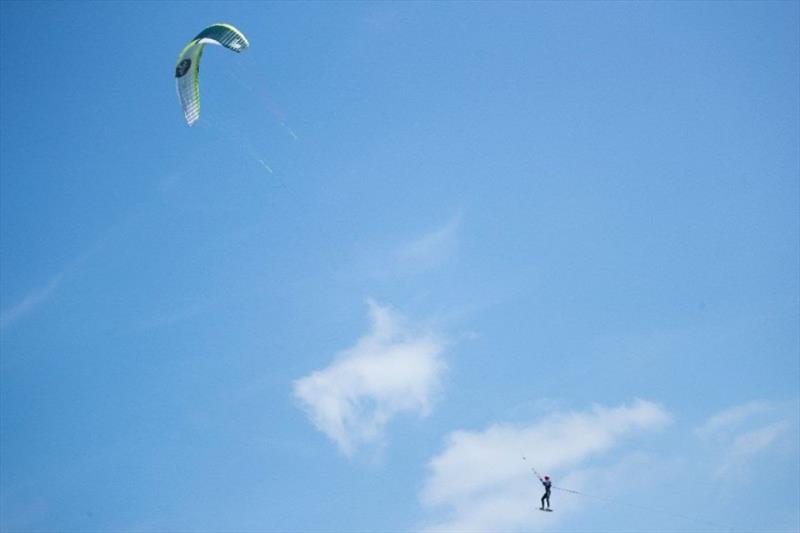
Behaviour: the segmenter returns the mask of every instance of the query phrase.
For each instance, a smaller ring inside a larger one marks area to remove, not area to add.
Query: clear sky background
[[[0,528],[4,531],[799,531],[799,475],[800,5],[796,2],[378,3],[6,2],[0,3],[0,430]],[[202,28],[214,22],[232,22],[248,36],[252,47],[241,55],[207,46],[201,66],[202,118],[192,129],[184,124],[172,77],[178,53]],[[541,490],[531,467],[582,495],[555,490],[552,514],[536,511]]]

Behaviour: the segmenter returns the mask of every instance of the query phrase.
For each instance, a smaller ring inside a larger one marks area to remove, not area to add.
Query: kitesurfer
[[[550,500],[551,490],[552,484],[549,476],[545,475],[544,478],[539,477],[539,479],[543,485],[545,489],[545,493],[541,498],[541,509],[545,511],[545,502],[547,507],[548,511],[550,507]]]

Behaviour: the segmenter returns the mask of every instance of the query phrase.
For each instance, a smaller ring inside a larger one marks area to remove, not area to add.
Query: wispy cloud
[[[769,403],[762,400],[756,400],[727,409],[711,417],[701,426],[696,429],[696,434],[703,438],[708,438],[741,424],[754,416],[760,415],[775,408]]]
[[[792,424],[782,411],[781,406],[762,400],[756,400],[726,409],[712,416],[702,425],[695,430],[696,435],[714,447],[714,453],[717,463],[714,473],[716,477],[723,477],[733,472],[742,472],[754,458],[771,447],[791,428]]]
[[[372,329],[350,348],[340,352],[330,365],[294,382],[294,394],[301,402],[313,424],[335,442],[343,453],[350,456],[360,445],[381,440],[387,423],[396,415],[403,412],[417,413],[424,416],[429,413],[434,396],[438,390],[445,365],[442,356],[445,342],[431,333],[414,333],[400,316],[388,307],[368,301]]]
[[[65,273],[59,273],[51,278],[45,285],[34,289],[29,292],[16,304],[0,312],[0,330],[4,329],[19,319],[31,313],[52,296],[62,282]]]
[[[393,260],[396,268],[406,273],[418,273],[434,269],[441,266],[456,253],[458,246],[458,234],[461,223],[461,215],[456,215],[442,226],[434,229],[410,242],[401,245],[393,254]]]
[[[541,472],[557,473],[560,479],[570,474],[569,469],[577,467],[588,458],[614,448],[623,438],[636,431],[660,429],[669,424],[671,417],[662,407],[648,401],[637,401],[632,404],[612,408],[597,406],[588,411],[558,414],[527,425],[496,424],[483,431],[456,431],[447,436],[445,450],[429,462],[429,475],[422,492],[422,503],[428,507],[446,511],[446,518],[434,521],[424,529],[431,531],[517,531],[537,526],[541,520],[553,520],[534,509],[541,492],[537,483],[531,481],[531,475],[520,459],[526,452]]]
[[[787,421],[773,423],[755,430],[745,432],[736,436],[731,446],[730,452],[733,457],[742,458],[748,457],[756,454],[766,449],[772,444],[784,433],[789,429],[790,425]]]
[[[459,213],[452,216],[441,224],[431,228],[419,234],[391,242],[371,243],[367,248],[356,251],[356,271],[371,277],[381,279],[422,275],[445,267],[458,253],[463,216]],[[353,272],[352,264],[348,269],[348,275]]]
[[[144,210],[145,202],[120,221],[106,228],[104,232],[96,241],[66,264],[60,271],[49,279],[46,284],[31,290],[17,303],[0,311],[0,332],[21,319],[31,314],[48,301],[65,282],[78,271],[85,262],[102,249],[111,238],[120,230],[138,218]],[[173,175],[162,181],[161,187],[162,192],[173,186],[179,176]]]
[[[184,306],[161,313],[154,313],[135,325],[134,329],[141,331],[145,331],[165,327],[170,327],[198,316],[212,308],[212,303],[206,299],[202,299]]]

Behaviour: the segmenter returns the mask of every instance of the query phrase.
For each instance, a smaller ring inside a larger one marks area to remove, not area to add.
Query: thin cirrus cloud
[[[756,400],[726,409],[712,416],[702,425],[695,430],[695,433],[702,438],[709,438],[720,434],[743,423],[752,418],[770,411],[774,409],[772,405],[763,400]]]
[[[397,248],[391,256],[396,268],[407,273],[419,273],[434,269],[441,266],[450,258],[455,255],[458,248],[458,235],[461,224],[461,214],[452,218],[442,226],[434,229],[412,241],[404,244]]]
[[[75,275],[82,265],[101,249],[118,231],[137,218],[142,213],[142,206],[139,207],[120,221],[108,227],[103,235],[98,238],[94,243],[68,263],[61,271],[54,275],[43,285],[32,289],[15,304],[0,311],[0,331],[4,330],[13,324],[32,314],[49,301],[70,276]]]
[[[695,434],[704,441],[711,444],[715,448],[716,466],[713,474],[719,478],[724,477],[733,472],[741,472],[755,457],[769,449],[789,431],[792,425],[782,412],[781,406],[762,400],[755,400],[726,409],[712,416],[703,424],[695,430]]]
[[[388,307],[369,300],[370,330],[351,347],[338,353],[332,364],[294,381],[294,394],[316,428],[332,439],[344,454],[350,456],[362,445],[382,441],[386,426],[392,418],[401,413],[415,413],[423,417],[429,413],[435,396],[439,390],[442,375],[446,367],[443,359],[444,341],[430,333],[415,333],[400,315]]]
[[[434,512],[443,511],[443,518],[433,520],[421,529],[428,531],[516,531],[537,527],[544,518],[532,505],[539,500],[541,490],[537,483],[531,483],[531,473],[520,459],[523,454],[531,453],[529,460],[542,472],[557,473],[562,480],[589,458],[618,447],[623,439],[637,432],[661,429],[671,422],[671,415],[658,405],[647,401],[637,400],[631,404],[614,407],[596,406],[587,411],[558,414],[530,424],[495,424],[482,431],[455,431],[447,437],[444,451],[428,462],[429,473],[421,494],[422,503]]]
[[[730,452],[733,457],[746,457],[757,454],[770,446],[782,435],[789,429],[790,425],[788,421],[781,421],[772,423],[760,428],[740,434],[735,438],[731,446]]]
[[[355,271],[379,279],[416,276],[434,272],[446,266],[458,254],[462,221],[462,217],[460,213],[451,217],[442,224],[401,242],[389,243],[384,242],[358,251],[355,258]],[[353,271],[352,265],[348,265],[348,273]]]
[[[26,295],[16,304],[0,312],[0,330],[5,329],[13,323],[32,312],[50,298],[60,285],[64,277],[64,273],[59,273],[51,278],[45,285],[32,290]]]

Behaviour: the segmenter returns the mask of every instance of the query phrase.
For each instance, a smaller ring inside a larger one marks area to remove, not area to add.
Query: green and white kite
[[[249,47],[249,42],[242,32],[230,24],[217,23],[210,26],[201,31],[180,53],[175,71],[177,90],[187,124],[190,126],[199,119],[200,111],[199,68],[199,62],[206,44],[220,45],[238,53]]]

